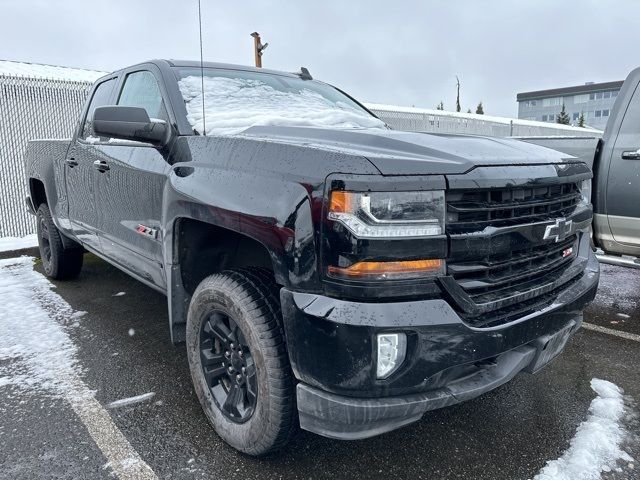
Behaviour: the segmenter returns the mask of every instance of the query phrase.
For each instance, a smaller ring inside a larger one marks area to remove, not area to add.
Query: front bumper
[[[424,412],[468,400],[503,384],[522,371],[533,373],[543,367],[562,351],[568,339],[581,325],[583,307],[595,297],[599,275],[599,267],[594,255],[589,250],[587,265],[582,276],[559,294],[549,306],[509,323],[489,328],[474,328],[463,321],[448,303],[440,299],[406,302],[378,303],[357,303],[316,295],[281,290],[284,325],[292,368],[298,380],[297,398],[301,428],[329,437],[343,439],[365,438],[389,431],[420,419]],[[375,335],[384,331],[401,331],[407,334],[407,356],[402,366],[387,379],[381,380],[375,377]]]

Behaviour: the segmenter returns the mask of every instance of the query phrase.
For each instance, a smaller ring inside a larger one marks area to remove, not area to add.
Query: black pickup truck
[[[195,391],[214,430],[233,447],[256,456],[284,447],[298,427],[337,439],[362,439],[420,420],[427,411],[471,399],[510,380],[520,372],[536,372],[558,354],[581,324],[583,307],[595,296],[600,270],[589,243],[591,170],[583,162],[544,147],[507,139],[454,135],[432,135],[391,130],[358,102],[336,88],[313,79],[305,68],[298,74],[211,63],[153,60],[115,72],[97,80],[71,140],[33,140],[27,151],[28,208],[36,215],[44,271],[54,279],[69,279],[79,276],[85,250],[93,253],[167,296],[171,341],[186,344]]]

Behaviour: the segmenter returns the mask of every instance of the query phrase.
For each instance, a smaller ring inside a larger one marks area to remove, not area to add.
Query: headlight
[[[385,333],[377,335],[377,369],[376,374],[377,378],[382,379],[386,378],[392,374],[396,370],[397,370],[404,360],[406,353],[406,335],[403,333]]]
[[[408,237],[426,237],[444,234],[445,203],[443,191],[387,192],[362,192],[332,191],[328,216],[332,220],[339,222],[358,238],[370,239]]]
[[[580,193],[582,197],[581,203],[586,204],[591,203],[592,189],[592,179],[588,179],[582,181],[580,185]]]

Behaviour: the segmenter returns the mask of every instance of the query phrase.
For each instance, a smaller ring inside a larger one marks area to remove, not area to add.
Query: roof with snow
[[[28,78],[37,78],[67,81],[86,82],[93,82],[97,79],[106,74],[106,72],[85,69],[73,68],[34,63],[21,62],[5,60],[0,60],[0,75]]]

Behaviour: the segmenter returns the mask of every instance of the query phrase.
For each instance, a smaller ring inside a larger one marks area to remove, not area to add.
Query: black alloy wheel
[[[242,331],[231,316],[222,311],[216,309],[202,325],[202,330],[200,338],[200,352],[202,369],[214,401],[223,414],[233,421],[240,423],[246,422],[252,415],[255,409],[258,392],[255,364],[245,337]]]
[[[80,273],[83,262],[83,248],[74,241],[65,236],[63,241],[63,236],[54,223],[48,205],[44,203],[39,205],[36,214],[36,224],[38,244],[43,268],[46,275],[51,278],[61,280],[76,278]]]
[[[51,262],[51,255],[52,257],[50,235],[48,226],[44,216],[41,216],[39,220],[39,228],[38,230],[40,243],[39,244],[41,251],[41,256],[44,266],[45,270],[47,270]]]
[[[272,272],[262,267],[244,267],[213,274],[203,279],[193,293],[190,303],[185,334],[188,361],[195,391],[207,418],[220,438],[241,452],[255,456],[261,456],[281,449],[294,437],[299,427],[294,376],[288,358],[279,299],[280,288],[276,283]]]

